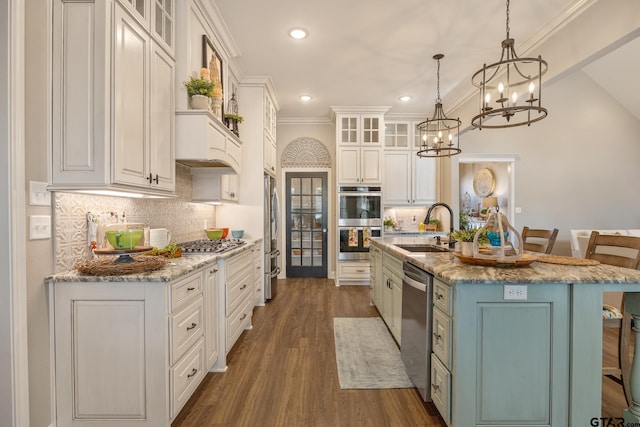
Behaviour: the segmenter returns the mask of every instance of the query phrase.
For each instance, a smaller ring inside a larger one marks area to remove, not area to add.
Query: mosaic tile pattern
[[[152,228],[167,228],[172,232],[171,243],[175,243],[204,238],[204,225],[215,226],[215,206],[188,202],[191,198],[191,175],[188,167],[176,164],[176,192],[178,197],[170,199],[136,199],[68,193],[54,193],[54,210],[53,214],[54,236],[55,273],[71,270],[76,261],[92,257],[88,240],[87,212],[113,212],[118,214],[117,220],[121,223],[123,215],[127,222],[139,222],[148,224]]]

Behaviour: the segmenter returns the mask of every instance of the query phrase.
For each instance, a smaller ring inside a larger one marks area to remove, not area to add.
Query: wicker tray
[[[578,258],[566,256],[547,255],[539,257],[538,261],[546,263],[563,265],[584,266],[592,266],[600,264],[599,260],[592,259]]]
[[[476,258],[472,256],[464,256],[460,253],[454,252],[453,254],[461,261],[464,263],[474,265],[487,266],[505,268],[511,268],[522,267],[527,266],[534,262],[539,260],[539,258],[533,255],[527,254],[523,254],[522,257],[512,262],[510,261],[503,261],[495,259],[480,258]]]
[[[162,268],[168,263],[168,259],[161,256],[126,256],[128,259],[121,257],[102,257],[91,260],[82,261],[75,264],[74,268],[83,274],[97,276],[106,276],[132,274],[153,271]]]

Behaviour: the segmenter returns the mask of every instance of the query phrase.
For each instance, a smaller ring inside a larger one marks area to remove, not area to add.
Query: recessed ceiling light
[[[299,28],[294,28],[289,31],[289,34],[292,38],[297,39],[303,39],[307,37],[308,33],[305,29]]]
[[[411,100],[412,98],[411,96],[405,95],[406,96],[402,96],[398,99],[403,102],[407,102]]]
[[[303,102],[309,102],[312,98],[311,96],[307,95],[302,95],[298,98]]]

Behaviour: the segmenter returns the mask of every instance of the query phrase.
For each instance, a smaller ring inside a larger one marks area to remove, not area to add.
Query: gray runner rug
[[[341,389],[373,389],[396,388],[412,388],[413,385],[406,372],[397,346],[382,319],[378,317],[367,317],[365,318],[334,318],[334,333],[336,352],[336,359],[340,385]]]

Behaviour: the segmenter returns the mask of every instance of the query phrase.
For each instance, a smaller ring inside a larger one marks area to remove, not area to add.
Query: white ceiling
[[[436,62],[432,58],[434,54],[443,53],[440,76],[440,92],[447,112],[447,101],[472,92],[471,75],[484,64],[500,60],[500,44],[506,35],[506,6],[504,0],[458,0],[446,2],[438,0],[211,0],[219,10],[240,53],[236,60],[242,76],[271,76],[280,103],[279,120],[325,120],[330,118],[330,106],[390,106],[390,114],[427,113],[433,111],[436,95]],[[514,38],[517,55],[524,56],[524,49],[542,38],[553,26],[554,19],[577,7],[583,0],[531,0],[511,2],[510,10],[510,37]],[[306,39],[294,40],[288,36],[288,29],[301,26],[310,32]],[[302,94],[312,95],[313,99],[304,105],[298,98]],[[411,102],[403,103],[397,99],[404,94],[412,96]],[[605,66],[596,73],[606,82]],[[595,66],[591,76],[596,80]],[[630,92],[621,88],[620,93]]]

